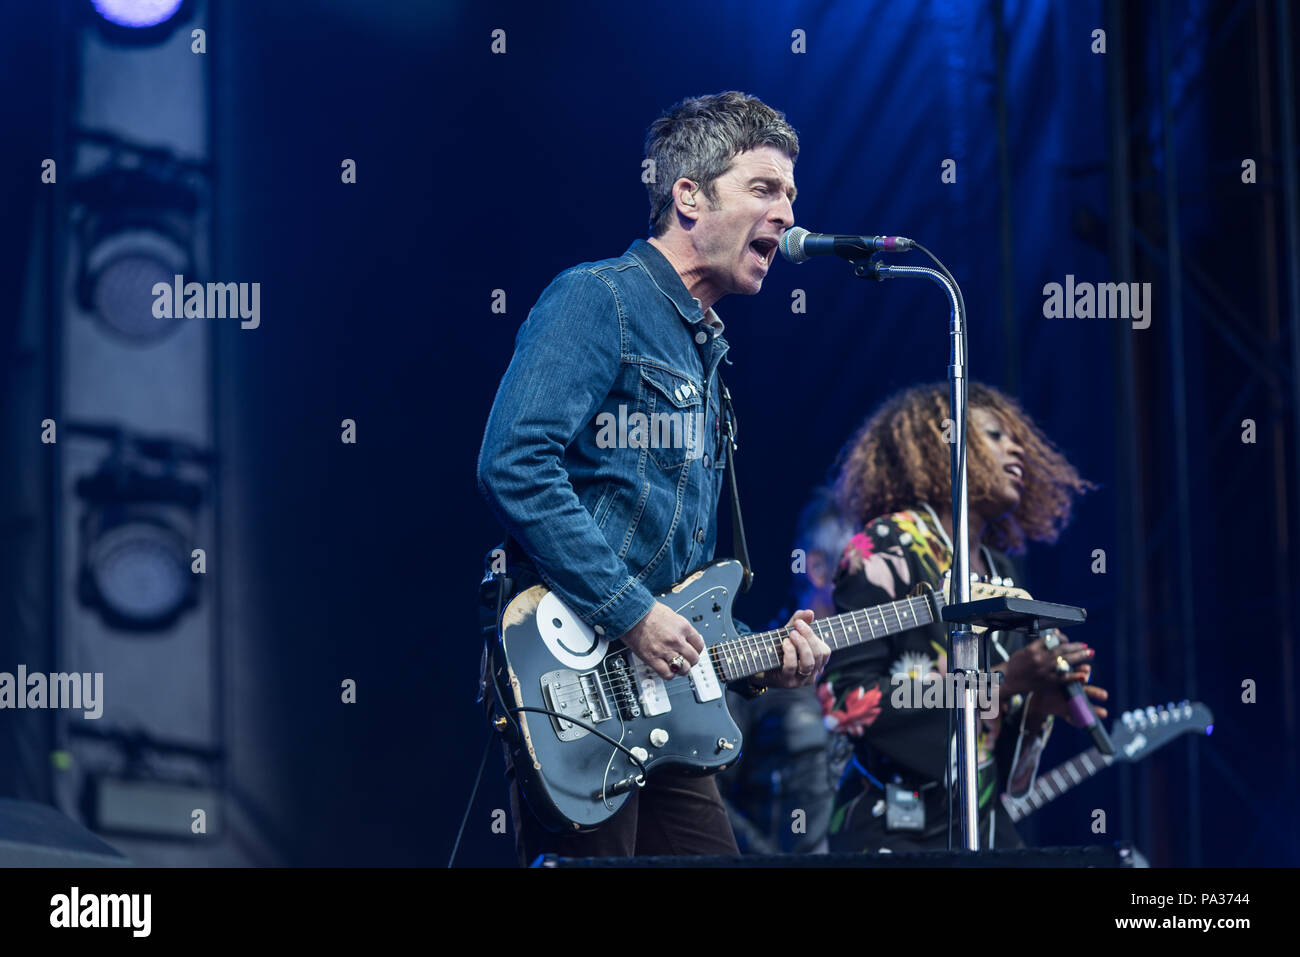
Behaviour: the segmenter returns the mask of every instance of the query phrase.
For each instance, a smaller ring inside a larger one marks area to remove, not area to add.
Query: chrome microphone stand
[[[951,454],[953,549],[950,579],[953,591],[946,599],[950,605],[966,605],[970,601],[968,496],[967,491],[967,332],[964,301],[955,280],[947,270],[920,266],[890,265],[874,259],[852,259],[856,276],[880,280],[903,277],[925,277],[942,286],[948,297],[950,308],[950,410],[952,429]],[[950,630],[952,649],[951,669],[960,690],[957,748],[958,801],[961,811],[962,846],[969,851],[979,851],[977,767],[976,747],[978,714],[976,691],[979,674],[979,640],[969,624],[955,621]],[[912,244],[918,248],[935,258],[918,244]]]

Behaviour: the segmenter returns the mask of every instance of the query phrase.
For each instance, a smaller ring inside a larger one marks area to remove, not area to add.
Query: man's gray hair
[[[797,134],[781,112],[773,109],[757,98],[734,90],[713,95],[685,99],[671,107],[650,126],[645,143],[645,157],[653,161],[653,173],[648,184],[652,235],[657,237],[665,234],[675,215],[672,200],[672,185],[683,176],[698,182],[706,198],[714,205],[717,201],[715,180],[727,172],[734,158],[741,153],[764,146],[774,146],[795,161],[799,148]]]

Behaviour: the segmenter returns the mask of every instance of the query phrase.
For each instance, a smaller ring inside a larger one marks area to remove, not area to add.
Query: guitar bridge
[[[541,679],[541,691],[550,711],[569,714],[589,724],[596,724],[609,719],[612,715],[609,703],[595,672],[578,673],[570,670],[561,669],[545,673]],[[589,730],[552,713],[550,719],[560,741],[572,741],[587,735]]]

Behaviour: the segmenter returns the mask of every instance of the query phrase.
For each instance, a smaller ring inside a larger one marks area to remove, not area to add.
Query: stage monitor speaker
[[[132,865],[128,858],[53,807],[36,803],[0,798],[0,867],[119,867]]]
[[[1120,868],[1138,866],[1138,858],[1129,842],[1118,842],[1112,845],[994,850],[974,853],[962,851],[935,851],[904,853],[713,856],[670,856],[631,858],[566,858],[555,855],[541,855],[530,866],[544,868],[630,868],[716,867],[733,868],[776,867],[841,868],[924,867],[928,868],[1011,867],[1066,868]]]

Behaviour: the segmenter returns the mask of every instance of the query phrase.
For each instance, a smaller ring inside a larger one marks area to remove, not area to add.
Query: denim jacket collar
[[[700,301],[692,296],[674,267],[658,249],[644,239],[636,239],[625,253],[638,261],[650,276],[653,282],[674,305],[684,321],[689,325],[703,328],[710,325],[705,320]],[[716,330],[709,335],[709,339],[720,338],[724,328],[719,317]],[[713,314],[717,319],[716,310]]]

